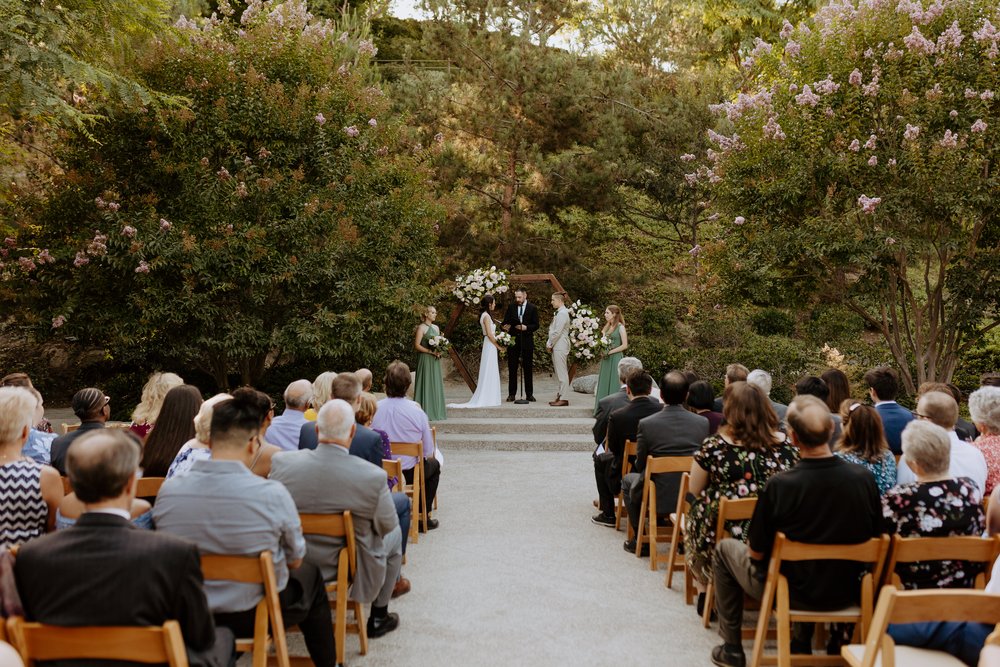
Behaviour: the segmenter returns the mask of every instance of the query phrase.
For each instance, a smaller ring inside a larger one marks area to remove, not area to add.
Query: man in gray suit
[[[648,456],[691,456],[701,445],[703,440],[708,437],[709,423],[705,417],[690,412],[683,407],[689,385],[685,375],[676,371],[671,371],[664,376],[661,382],[661,397],[666,405],[662,410],[639,421],[637,437],[637,454],[634,470],[622,479],[622,491],[626,499],[629,518],[632,526],[637,526],[641,508],[646,460]],[[655,479],[657,498],[657,513],[662,515],[675,511],[681,474],[659,474]],[[635,540],[624,543],[625,551],[635,552],[636,547]]]
[[[288,489],[300,513],[333,513],[351,511],[358,550],[358,571],[350,593],[353,599],[372,603],[368,624],[368,636],[378,637],[395,630],[399,623],[398,614],[388,612],[389,601],[400,577],[402,537],[396,511],[388,489],[386,474],[383,469],[348,453],[355,431],[354,409],[346,402],[336,398],[322,406],[317,417],[318,445],[316,449],[276,454],[272,462],[270,479],[279,481]],[[326,582],[335,579],[337,574],[337,559],[344,540],[310,535],[306,537],[307,547],[306,561],[319,567]]]
[[[779,424],[785,429],[785,419],[788,408],[787,405],[776,402],[770,398],[770,393],[772,386],[772,376],[767,372],[761,369],[755,369],[747,375],[747,382],[760,388],[768,398],[778,418]]]
[[[555,400],[549,403],[550,406],[559,407],[569,406],[569,402],[562,397],[569,394],[569,374],[567,366],[567,360],[570,350],[569,332],[570,328],[570,318],[565,303],[566,296],[563,291],[552,294],[551,303],[557,310],[550,325],[546,347],[552,356],[554,369],[559,381],[559,386]]]

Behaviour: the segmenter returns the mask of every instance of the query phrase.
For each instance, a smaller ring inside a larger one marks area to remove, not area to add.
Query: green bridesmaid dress
[[[595,391],[595,405],[594,412],[596,417],[598,403],[601,399],[620,390],[621,386],[618,375],[618,363],[623,357],[623,352],[618,352],[607,356],[601,362],[599,378]],[[611,341],[609,349],[613,349],[621,346],[622,342],[620,329],[622,325],[618,324],[608,337]]]
[[[446,420],[445,397],[440,359],[431,354],[420,352],[418,360],[414,390],[414,398],[421,406],[430,421]],[[430,349],[429,340],[440,333],[436,325],[430,324],[421,341],[423,347]]]

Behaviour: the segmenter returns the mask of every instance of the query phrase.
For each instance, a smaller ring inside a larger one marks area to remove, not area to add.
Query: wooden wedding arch
[[[511,287],[508,293],[512,293],[517,286],[529,286],[535,284],[547,284],[551,286],[553,292],[565,292],[561,284],[553,274],[513,274],[508,277],[508,282]],[[462,376],[468,387],[475,393],[476,387],[476,382],[469,372],[465,363],[454,344],[449,351],[449,355],[456,368]],[[447,338],[451,337],[460,317],[466,309],[466,303],[459,301],[454,307],[442,335]],[[576,366],[574,361],[569,370],[571,382],[575,374]]]

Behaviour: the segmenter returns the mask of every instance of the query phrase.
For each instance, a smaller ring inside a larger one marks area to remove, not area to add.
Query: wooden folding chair
[[[164,477],[143,477],[137,480],[136,493],[136,498],[155,498],[158,494],[161,487],[166,478]]]
[[[402,472],[402,465],[400,461],[393,459],[382,459],[382,465],[389,479],[395,477],[397,481],[395,486],[392,489],[393,492],[403,492],[405,481]]]
[[[716,541],[732,536],[726,528],[728,522],[748,520],[752,517],[757,502],[757,498],[734,499],[723,497],[720,502],[718,518],[716,528]],[[714,606],[714,581],[709,577],[706,592],[703,619],[704,628],[709,628],[711,616]]]
[[[692,575],[687,565],[685,557],[679,553],[679,547],[683,542],[686,525],[686,517],[691,505],[688,498],[690,479],[689,473],[685,472],[682,476],[678,494],[677,511],[670,514],[669,519],[673,525],[665,584],[666,588],[672,588],[672,581],[674,572],[679,571],[683,572],[685,580],[684,585],[685,602],[689,605],[693,604],[694,598],[694,584]]]
[[[1000,619],[1000,594],[992,594],[970,589],[933,589],[900,591],[891,586],[885,586],[880,594],[866,642],[842,646],[841,655],[850,667],[886,667],[918,665],[932,665],[936,667],[961,667],[965,664],[956,657],[942,651],[895,645],[887,630],[888,625],[937,621],[995,623]],[[986,643],[1000,642],[1000,624],[998,624]]]
[[[856,623],[855,631],[863,642],[872,619],[875,583],[880,580],[889,547],[889,538],[885,535],[854,545],[807,544],[788,540],[784,533],[778,532],[773,546],[757,625],[751,662],[751,667],[759,667],[763,664],[776,664],[780,667],[790,667],[794,664],[842,664],[841,656],[812,655],[790,655],[791,622],[820,623]],[[779,572],[783,562],[796,562],[813,560],[841,560],[857,562],[870,566],[871,570],[862,577],[860,584],[860,604],[839,610],[821,611],[791,609],[787,578]],[[777,655],[765,655],[763,651],[770,619],[776,606]]]
[[[317,535],[344,539],[346,543],[338,555],[337,580],[326,583],[326,589],[334,615],[334,630],[338,665],[344,663],[344,655],[347,632],[358,635],[360,642],[360,654],[366,656],[368,644],[366,620],[362,604],[349,598],[349,587],[356,574],[357,562],[357,549],[352,518],[349,510],[342,513],[326,514],[299,514],[304,535]],[[347,611],[349,606],[353,611],[354,623],[347,624]]]
[[[891,545],[890,556],[887,563],[883,583],[902,590],[903,586],[899,576],[895,572],[897,564],[949,560],[959,560],[984,564],[984,571],[979,573],[975,580],[974,588],[981,590],[985,588],[987,575],[1000,552],[1000,535],[986,539],[976,536],[930,537],[917,537],[903,538],[898,535],[893,535]]]
[[[648,511],[649,534],[648,538],[650,558],[650,569],[654,571],[658,570],[658,533],[656,487],[652,475],[668,473],[682,473],[690,471],[693,461],[693,456],[670,456],[658,457],[648,456],[645,467],[643,494],[639,518],[639,524],[636,531],[636,557],[641,557],[642,544],[648,539],[644,536],[644,527]]]
[[[621,467],[621,475],[623,477],[632,471],[632,462],[637,453],[637,441],[626,440],[623,455]],[[620,490],[616,498],[615,521],[615,529],[620,531],[620,525],[622,520],[622,516],[625,511],[625,500],[623,492]],[[633,527],[629,526],[629,536],[630,540]]]
[[[179,623],[172,619],[159,627],[101,626],[63,627],[25,621],[20,617],[13,617],[7,620],[7,628],[10,641],[29,667],[39,661],[86,659],[99,660],[123,660],[146,663],[165,663],[173,667],[187,667],[189,663]]]
[[[413,469],[413,479],[412,484],[404,484],[404,491],[412,499],[412,510],[414,518],[411,522],[410,539],[413,543],[418,543],[418,524],[422,519],[424,526],[424,531],[428,531],[428,517],[426,503],[426,487],[424,478],[423,451],[423,443],[414,443],[390,442],[390,450],[394,457],[407,456],[416,458],[417,462]]]
[[[67,495],[73,492],[72,486],[68,476],[62,476],[61,478],[63,487],[64,495]]]
[[[82,423],[71,424],[67,423],[63,423],[61,428],[62,430],[62,435],[75,431],[79,429]]]
[[[236,638],[236,648],[237,652],[253,652],[252,667],[265,667],[268,663],[268,649],[273,643],[277,664],[281,667],[290,667],[290,662],[284,624],[279,602],[273,557],[268,549],[255,556],[201,554],[201,567],[205,581],[227,581],[262,585],[265,593],[255,609],[254,634],[252,638]]]

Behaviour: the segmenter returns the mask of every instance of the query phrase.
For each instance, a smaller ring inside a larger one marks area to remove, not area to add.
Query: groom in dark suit
[[[512,403],[517,392],[517,373],[519,361],[524,374],[524,383],[527,400],[534,402],[532,370],[534,345],[533,334],[539,327],[539,322],[537,308],[527,300],[527,291],[523,286],[515,289],[515,302],[508,306],[502,325],[503,330],[511,334],[515,341],[508,354],[509,386],[507,401]]]

